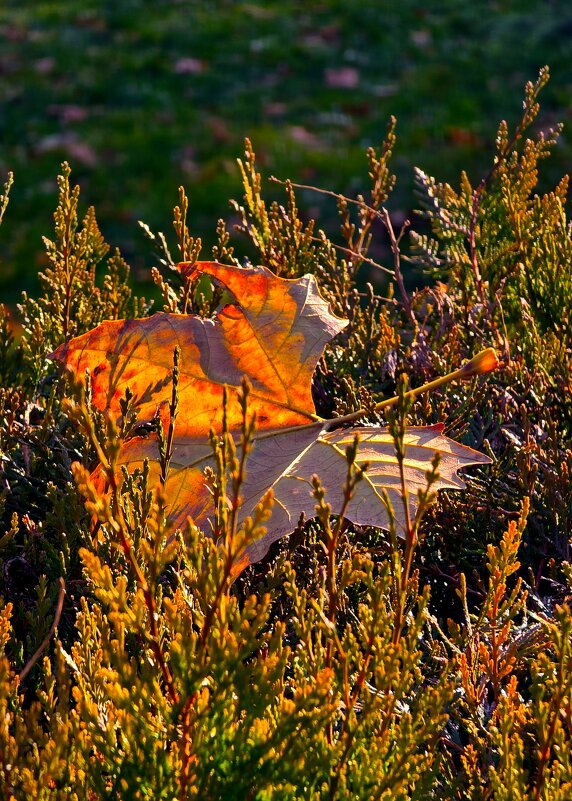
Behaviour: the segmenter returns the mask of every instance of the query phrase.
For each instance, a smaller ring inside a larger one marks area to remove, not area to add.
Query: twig
[[[181,735],[179,739],[179,748],[181,763],[179,797],[180,801],[185,801],[188,797],[188,793],[192,778],[191,773],[192,767],[196,760],[196,756],[192,754],[191,747],[191,725],[192,719],[191,712],[197,698],[197,693],[196,691],[189,696],[184,705],[180,715],[181,727]]]
[[[178,412],[178,387],[180,371],[179,363],[181,350],[178,344],[174,350],[174,355],[172,377],[172,394],[171,401],[169,405],[169,423],[167,435],[164,442],[164,450],[161,454],[160,464],[161,468],[161,482],[164,490],[166,484],[169,468],[173,453],[173,446],[176,420]]]
[[[405,450],[404,439],[406,427],[406,416],[410,405],[410,401],[400,385],[400,393],[398,397],[398,408],[394,420],[389,429],[394,439],[395,453],[398,464],[401,489],[401,496],[404,512],[405,546],[404,560],[399,559],[397,563],[401,568],[401,575],[396,582],[396,597],[397,606],[392,638],[392,643],[397,647],[401,639],[405,618],[406,607],[410,585],[410,577],[414,555],[418,541],[417,521],[412,522],[409,500],[409,491],[405,474]]]
[[[335,198],[364,209],[382,221],[387,231],[394,260],[394,271],[390,270],[374,262],[370,259],[356,252],[338,245],[333,246],[379,268],[394,276],[397,282],[405,311],[416,328],[416,322],[411,307],[411,303],[405,288],[400,267],[400,255],[399,242],[410,224],[407,220],[402,227],[400,234],[396,238],[387,208],[375,209],[363,200],[357,200],[332,191],[309,185],[287,182],[294,188],[309,190]],[[286,183],[272,175],[269,180],[285,187]]]
[[[65,585],[63,577],[58,578],[59,587],[59,591],[54,618],[50,629],[41,644],[19,674],[19,681],[22,682],[31,670],[38,660],[43,652],[47,647],[53,634],[58,625],[61,616],[65,594]]]
[[[335,248],[333,249],[339,250],[364,262],[392,276],[395,276],[394,271],[380,264],[374,260],[347,247],[331,242],[330,243]],[[316,242],[323,242],[322,238],[315,236],[311,236],[310,239]]]
[[[290,181],[283,181],[274,176],[270,176],[269,181],[277,184],[283,186],[289,185],[298,189],[309,190],[314,192],[332,197],[338,200],[344,200],[349,203],[357,206],[361,208],[371,208],[362,200],[358,200],[346,197],[342,194],[329,190],[324,189],[311,185],[300,184]],[[375,209],[370,209],[373,211],[377,213]]]
[[[405,221],[397,238],[387,209],[382,208],[380,214],[389,237],[392,252],[394,260],[394,274],[400,293],[403,307],[413,326],[414,331],[417,332],[418,326],[412,308],[410,299],[405,287],[402,273],[400,268],[401,258],[401,254],[399,245],[402,237],[410,224],[409,220]]]

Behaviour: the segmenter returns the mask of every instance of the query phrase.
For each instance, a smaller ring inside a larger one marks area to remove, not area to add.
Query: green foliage
[[[23,320],[24,332],[21,342],[22,358],[31,375],[38,381],[45,371],[45,358],[59,343],[88,330],[103,320],[137,316],[145,312],[145,301],[134,300],[127,282],[129,268],[117,250],[108,260],[106,273],[100,286],[96,286],[96,270],[108,253],[109,248],[99,230],[93,208],[89,208],[81,224],[78,217],[79,186],[71,188],[69,178],[71,170],[65,162],[58,180],[59,196],[55,214],[55,240],[44,238],[49,266],[39,277],[44,293],[37,302],[24,294],[20,309]]]
[[[246,383],[242,392],[243,426],[239,442],[225,433],[211,438],[215,467],[207,475],[213,501],[213,537],[207,538],[191,521],[184,531],[172,531],[164,489],[177,421],[178,353],[174,355],[170,424],[159,427],[161,479],[154,487],[147,467],[118,482],[115,467],[121,441],[140,431],[126,394],[122,427],[90,406],[90,383],[59,376],[48,355],[57,344],[107,318],[147,313],[147,306],[129,292],[126,265],[118,254],[110,258],[91,210],[80,223],[78,191],[64,166],[41,298],[23,298],[20,331],[5,311],[0,321],[0,447],[2,487],[0,497],[0,785],[6,799],[349,799],[566,801],[572,791],[570,707],[572,703],[570,520],[572,469],[569,301],[572,289],[563,265],[570,246],[563,180],[554,193],[538,190],[538,166],[554,137],[532,129],[545,74],[526,90],[524,114],[513,135],[501,124],[492,167],[475,189],[463,175],[460,190],[424,176],[420,179],[433,236],[414,235],[415,263],[440,280],[410,295],[402,279],[404,229],[396,232],[384,206],[394,183],[389,161],[394,144],[393,122],[381,147],[367,153],[372,195],[349,198],[319,194],[339,210],[340,237],[333,240],[298,211],[297,186],[286,183],[284,203],[267,201],[251,144],[241,165],[246,196],[235,207],[252,261],[263,261],[286,278],[313,271],[336,313],[349,317],[349,326],[328,349],[315,375],[315,402],[321,415],[366,409],[365,419],[380,420],[374,403],[397,392],[400,399],[388,419],[400,467],[405,425],[445,421],[447,432],[495,456],[494,465],[473,472],[463,493],[433,495],[439,462],[429,471],[416,518],[407,520],[405,538],[349,525],[316,475],[313,486],[318,517],[276,544],[263,562],[244,569],[243,551],[264,525],[274,500],[268,494],[242,525],[237,515],[253,432]],[[187,281],[171,268],[178,259],[196,260],[203,244],[188,232],[188,199],[182,188],[173,216],[176,252],[165,235],[146,231],[158,255],[155,276],[166,310],[209,315],[225,298],[207,283]],[[459,366],[463,359],[491,343],[501,350],[504,366],[496,375],[443,386],[408,403],[402,371],[414,388]],[[392,251],[394,287],[385,298],[358,283],[359,273],[376,262],[370,247],[380,230]],[[235,241],[220,222],[213,257],[233,262]],[[351,448],[347,449],[346,504],[362,477]]]
[[[572,243],[565,209],[569,177],[564,177],[552,192],[537,194],[539,163],[549,155],[563,126],[558,125],[522,142],[523,135],[533,124],[539,112],[538,95],[548,80],[548,70],[544,69],[536,83],[527,85],[522,120],[511,137],[504,120],[498,130],[494,163],[490,171],[476,188],[472,187],[467,176],[463,175],[459,192],[418,172],[418,184],[436,239],[416,237],[417,250],[424,265],[433,261],[438,275],[445,276],[455,290],[478,297],[483,307],[476,315],[487,317],[490,325],[503,328],[511,341],[519,331],[521,351],[530,365],[546,352],[546,341],[559,342],[562,348],[569,347],[571,333],[569,319],[572,285],[567,275]]]
[[[155,231],[165,218],[166,205],[181,182],[192,186],[192,228],[209,248],[216,240],[211,222],[227,212],[227,200],[239,191],[234,161],[248,132],[268,173],[350,194],[360,191],[364,143],[376,142],[391,113],[399,119],[399,145],[394,170],[400,176],[391,205],[405,216],[413,206],[411,170],[416,163],[438,178],[453,182],[462,167],[477,177],[487,164],[492,121],[508,113],[511,124],[518,118],[518,99],[524,79],[549,61],[557,79],[544,93],[542,125],[547,125],[568,104],[572,72],[568,37],[572,16],[569,0],[553,0],[541,6],[534,0],[455,0],[403,0],[399,3],[283,0],[254,0],[217,3],[214,14],[212,0],[131,0],[127,3],[57,0],[35,4],[6,0],[0,4],[0,26],[7,83],[1,120],[0,176],[13,169],[17,179],[18,225],[10,215],[1,244],[0,292],[13,304],[23,289],[37,296],[36,270],[43,262],[42,239],[53,204],[49,190],[58,161],[69,160],[107,238],[119,246],[139,277],[147,278],[150,262],[134,221],[144,219]],[[327,200],[302,191],[297,204],[331,234],[335,229],[335,211]],[[572,144],[565,139],[544,169],[553,181],[571,161]]]

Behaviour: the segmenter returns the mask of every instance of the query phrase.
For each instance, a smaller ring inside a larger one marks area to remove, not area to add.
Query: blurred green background
[[[497,125],[502,117],[513,123],[520,113],[524,82],[537,76],[539,67],[548,63],[553,78],[544,92],[540,127],[568,120],[572,113],[572,4],[567,0],[444,0],[347,0],[242,2],[194,0],[23,0],[4,0],[0,9],[0,176],[13,169],[16,181],[0,236],[0,298],[14,304],[22,289],[35,289],[37,272],[45,262],[42,234],[51,234],[59,163],[66,158],[73,168],[72,178],[81,184],[83,207],[94,204],[102,230],[109,243],[120,246],[140,281],[146,280],[154,258],[136,220],[142,219],[153,229],[168,230],[180,183],[190,194],[190,229],[210,244],[218,217],[234,222],[227,200],[242,197],[235,157],[242,155],[244,136],[251,137],[264,174],[315,184],[352,195],[368,189],[365,148],[382,140],[389,114],[398,117],[398,144],[393,162],[399,182],[389,207],[397,224],[414,210],[413,166],[452,182],[464,167],[476,181],[490,162]],[[307,191],[299,196],[307,214],[317,217],[320,225],[332,230],[336,217],[333,200]],[[544,177],[548,185],[568,170],[572,149],[566,130]],[[280,189],[270,185],[268,195],[279,196]]]

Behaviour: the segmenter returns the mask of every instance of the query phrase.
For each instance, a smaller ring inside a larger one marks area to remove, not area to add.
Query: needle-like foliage
[[[137,399],[128,387],[117,403],[121,414],[110,416],[98,402],[95,375],[67,376],[46,357],[54,348],[107,320],[146,315],[149,309],[127,286],[128,267],[118,254],[111,256],[90,210],[80,223],[79,194],[64,164],[41,298],[24,298],[19,315],[2,307],[0,322],[0,797],[8,799],[228,799],[566,801],[572,796],[572,634],[570,562],[572,463],[570,226],[566,214],[566,179],[548,193],[539,187],[539,170],[559,134],[539,126],[538,96],[548,74],[526,88],[522,119],[513,132],[501,123],[490,169],[479,182],[462,175],[458,189],[418,172],[419,189],[432,234],[395,230],[390,212],[395,123],[391,120],[385,142],[366,154],[372,193],[348,198],[286,181],[283,203],[268,204],[251,143],[241,163],[245,197],[234,206],[240,222],[235,233],[219,221],[213,259],[238,268],[241,236],[252,263],[261,263],[284,279],[312,273],[335,314],[350,321],[320,356],[311,395],[320,418],[347,415],[361,423],[389,426],[396,483],[406,496],[407,427],[445,422],[445,434],[492,457],[493,463],[468,471],[465,491],[438,493],[439,459],[428,464],[414,507],[385,495],[390,533],[350,523],[346,514],[375,466],[364,464],[351,434],[339,453],[343,469],[334,493],[319,471],[310,480],[315,518],[300,518],[261,562],[246,567],[245,553],[264,531],[280,498],[266,491],[244,515],[243,500],[256,433],[250,384],[233,385],[236,421],[230,426],[229,389],[220,394],[220,426],[204,439],[210,455],[202,480],[210,504],[208,532],[189,521],[175,530],[170,518],[169,478],[176,467],[177,432],[190,422],[181,416],[181,352],[170,353],[163,414],[137,419]],[[209,279],[173,269],[177,262],[205,259],[200,239],[190,232],[187,195],[181,188],[173,217],[174,239],[146,230],[158,256],[153,274],[165,312],[210,317],[229,300]],[[299,212],[297,192],[318,191],[340,209],[340,237],[333,240]],[[492,345],[502,360],[501,369],[483,378],[491,350],[449,384],[437,380],[429,394],[414,392]],[[130,472],[121,468],[120,453],[137,438],[157,443],[156,456]],[[403,276],[412,261],[425,272],[429,286],[408,293]],[[18,211],[7,205],[10,178],[0,199],[0,217]]]

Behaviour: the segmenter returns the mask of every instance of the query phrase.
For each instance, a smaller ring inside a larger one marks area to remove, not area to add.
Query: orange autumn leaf
[[[357,433],[361,439],[356,464],[369,463],[364,481],[359,483],[345,515],[357,524],[387,527],[389,522],[383,495],[388,492],[399,524],[404,517],[399,470],[391,437],[386,428],[372,426],[329,431],[333,422],[317,418],[311,394],[312,375],[327,342],[348,324],[334,315],[320,295],[313,275],[294,280],[280,279],[264,267],[242,268],[210,262],[178,265],[187,275],[206,274],[222,285],[232,299],[211,320],[192,315],[159,313],[144,319],[107,322],[59,347],[53,355],[80,376],[88,369],[92,377],[92,403],[119,421],[121,414],[119,402],[129,386],[140,422],[159,416],[166,420],[170,398],[174,347],[180,347],[179,402],[171,467],[164,490],[174,526],[183,526],[189,516],[208,533],[213,510],[211,496],[204,478],[204,468],[213,464],[208,431],[221,432],[223,423],[223,391],[227,388],[226,424],[231,433],[240,431],[243,415],[236,397],[244,375],[250,381],[249,409],[256,414],[257,430],[241,493],[240,520],[252,514],[263,495],[271,489],[275,502],[264,536],[249,547],[248,558],[256,562],[265,554],[270,544],[294,529],[302,513],[311,518],[315,514],[311,483],[313,474],[319,474],[334,513],[341,508],[347,467],[345,450]],[[456,471],[469,464],[489,462],[489,458],[443,436],[441,425],[407,429],[405,474],[411,511],[416,509],[417,490],[426,487],[425,475],[436,452],[441,454],[440,477],[435,489],[464,487]],[[135,437],[122,445],[118,463],[132,469],[149,459],[155,476],[159,474],[156,438]]]
[[[222,401],[224,385],[236,393],[245,375],[252,385],[251,408],[256,414],[258,429],[305,424],[316,419],[311,392],[312,375],[326,343],[347,325],[347,321],[335,317],[318,293],[315,278],[309,275],[295,281],[278,279],[265,268],[245,269],[208,262],[194,264],[183,263],[178,267],[186,274],[200,273],[210,275],[223,285],[237,301],[227,304],[212,320],[193,315],[159,313],[144,319],[109,321],[59,347],[53,355],[81,376],[89,368],[92,382],[93,404],[118,420],[121,414],[119,403],[128,385],[134,395],[134,405],[142,422],[166,411],[170,399],[174,348],[180,347],[179,405],[181,412],[177,426],[177,437],[207,437],[211,428],[219,432],[222,422]],[[227,423],[231,430],[240,425],[241,415],[238,404],[230,402]]]

